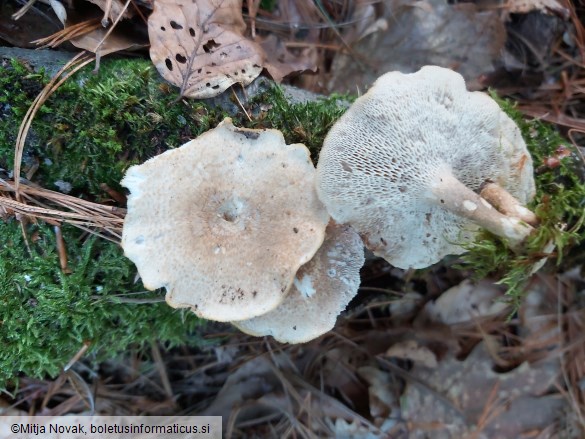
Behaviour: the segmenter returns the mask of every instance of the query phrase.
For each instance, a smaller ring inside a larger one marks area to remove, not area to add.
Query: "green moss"
[[[162,298],[162,291],[129,296],[142,290],[141,282],[134,283],[135,269],[116,245],[86,235],[77,229],[63,227],[72,274],[61,273],[52,228],[32,225],[27,231],[31,244],[31,253],[27,253],[18,222],[0,223],[0,366],[0,383],[20,372],[31,376],[56,375],[87,339],[91,341],[90,355],[97,360],[114,357],[129,346],[145,346],[155,338],[167,343],[185,343],[193,339],[198,320],[190,313],[174,310],[163,303],[136,303],[135,298]],[[31,179],[43,187],[54,190],[57,179],[69,182],[73,188],[72,195],[100,202],[107,197],[100,187],[101,182],[121,191],[119,182],[128,167],[180,145],[218,124],[227,115],[198,101],[178,99],[177,89],[160,82],[151,62],[136,60],[104,61],[97,76],[88,67],[65,83],[44,105],[33,122],[24,151],[24,165],[39,165]],[[494,274],[511,288],[512,297],[518,298],[529,269],[540,257],[543,244],[553,239],[557,245],[556,263],[562,263],[574,255],[584,233],[582,229],[585,191],[576,162],[568,157],[555,169],[542,169],[537,174],[538,193],[532,205],[543,224],[528,242],[526,252],[519,256],[513,254],[495,237],[485,234],[471,247],[464,260],[464,268],[473,268],[478,276]],[[251,128],[276,128],[282,131],[287,143],[303,143],[308,146],[315,162],[327,131],[346,109],[340,102],[349,98],[336,96],[305,104],[290,104],[279,87],[275,87],[250,102],[249,111],[257,115],[250,120],[242,113],[233,117],[235,125]],[[0,168],[12,169],[14,143],[20,123],[29,106],[48,80],[42,73],[32,73],[19,63],[0,65]],[[507,101],[500,103],[519,123],[538,168],[545,157],[553,155],[563,140],[548,127],[537,122],[525,123]]]
[[[31,103],[42,89],[43,83],[43,74],[31,75],[22,64],[14,61],[10,63],[0,64],[0,167],[7,169],[12,169],[12,163],[14,159],[14,145],[20,121],[27,111]]]
[[[200,113],[209,111],[200,104],[192,102],[186,104],[179,100],[176,91],[157,80],[157,74],[150,62],[141,60],[117,60],[112,62],[103,62],[98,74],[92,73],[89,67],[69,80],[51,96],[33,122],[24,153],[24,164],[40,163],[35,179],[46,188],[55,189],[55,182],[61,180],[72,184],[73,194],[98,197],[104,195],[100,187],[101,182],[120,190],[119,182],[128,166],[143,161],[168,149],[176,147],[215,125],[223,116],[217,112],[203,118]],[[22,66],[15,63],[10,67],[0,68],[0,86],[4,86],[0,104],[7,103],[3,111],[5,115],[0,122],[1,141],[0,152],[0,166],[12,170],[14,141],[22,118],[31,103],[48,79],[41,75],[24,74]]]
[[[63,227],[63,235],[67,245],[70,274],[64,274],[60,268],[54,234],[50,227],[42,225],[28,227],[30,254],[26,248],[19,225],[14,221],[6,223],[0,222],[0,236],[4,237],[0,252],[0,384],[20,373],[31,376],[56,375],[83,345],[84,341],[91,342],[88,354],[98,360],[108,358],[131,347],[142,348],[154,338],[169,344],[188,343],[199,321],[189,312],[172,309],[164,303],[125,303],[129,294],[142,299],[163,297],[161,292],[144,292],[140,282],[134,283],[135,269],[130,261],[124,258],[118,246],[103,240],[92,238],[79,242],[79,231],[71,227]]]
[[[170,343],[186,343],[195,336],[193,332],[198,321],[192,314],[174,310],[163,303],[137,303],[135,299],[162,298],[163,292],[137,294],[143,289],[142,284],[134,281],[136,269],[115,244],[88,237],[78,229],[65,226],[63,231],[67,245],[71,274],[61,273],[52,228],[45,226],[31,226],[26,230],[31,242],[31,254],[27,252],[18,222],[0,223],[1,246],[0,251],[0,389],[6,380],[21,373],[36,377],[56,375],[87,339],[92,343],[87,355],[97,359],[110,358],[132,346],[142,347],[154,339]],[[161,82],[150,62],[137,60],[104,60],[97,76],[87,67],[62,85],[46,103],[34,119],[25,145],[23,167],[38,165],[32,181],[54,191],[56,181],[61,180],[72,184],[72,195],[100,202],[107,197],[100,187],[101,182],[122,192],[119,182],[128,167],[182,144],[218,124],[227,114],[196,101],[179,99],[176,89]],[[290,105],[278,86],[257,97],[251,105],[259,115],[250,122],[243,113],[233,117],[235,125],[251,128],[280,128],[288,143],[301,142],[309,146],[315,160],[327,130],[344,111],[338,108],[338,98],[325,99],[316,103]],[[0,168],[13,169],[14,145],[20,123],[29,106],[48,81],[42,73],[32,73],[21,64],[14,62],[0,67]]]
[[[277,5],[277,0],[261,0],[260,2],[259,9],[264,10],[269,12],[273,12],[275,9]]]
[[[582,244],[585,239],[585,168],[577,153],[550,125],[537,121],[526,121],[511,101],[500,99],[493,95],[502,108],[520,127],[523,137],[533,158],[535,168],[536,196],[529,206],[536,214],[540,222],[536,230],[527,240],[524,251],[517,255],[510,251],[504,242],[486,232],[481,235],[477,241],[466,248],[470,251],[462,256],[463,261],[462,268],[471,269],[477,278],[482,278],[488,275],[494,276],[507,286],[509,299],[518,307],[523,294],[523,286],[530,276],[531,269],[547,254],[545,250],[547,244],[554,243],[553,254],[549,263],[551,268],[562,270],[564,265],[570,268],[578,256],[583,254]]]
[[[314,102],[309,102],[298,104],[291,104],[280,87],[276,86],[266,93],[256,98],[254,102],[269,103],[268,110],[260,113],[259,117],[250,122],[242,121],[243,124],[251,128],[276,128],[281,130],[287,143],[304,143],[310,151],[314,163],[316,164],[319,152],[326,134],[334,123],[346,110],[349,97],[337,95],[333,95],[327,98],[321,98]]]
[[[119,183],[128,167],[176,147],[217,125],[227,114],[196,101],[180,99],[175,88],[159,81],[158,74],[149,61],[139,60],[116,60],[103,62],[97,75],[88,67],[61,86],[44,105],[32,124],[24,151],[24,165],[41,164],[34,176],[36,182],[49,189],[56,189],[55,182],[60,180],[71,184],[73,195],[98,198],[105,196],[99,184],[104,183],[115,189],[121,190]],[[288,143],[306,143],[316,161],[318,151],[329,128],[344,111],[339,105],[340,98],[336,96],[310,103],[290,104],[279,87],[275,87],[254,100],[252,106],[269,103],[268,110],[259,112],[259,116],[250,121],[242,114],[233,117],[235,125],[253,128],[281,128]],[[14,63],[10,66],[0,67],[0,115],[0,168],[12,169],[14,143],[22,117],[47,80],[42,74],[31,74],[20,64]]]

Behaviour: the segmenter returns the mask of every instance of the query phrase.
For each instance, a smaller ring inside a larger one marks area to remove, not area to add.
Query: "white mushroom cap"
[[[303,343],[318,337],[332,329],[338,316],[357,293],[360,282],[359,272],[364,262],[363,243],[358,235],[350,226],[336,225],[332,222],[327,228],[325,241],[311,261],[301,267],[296,275],[294,284],[284,301],[271,312],[252,319],[232,323],[238,328],[249,335],[260,336],[271,335],[278,341],[285,343]]]
[[[138,166],[131,167],[121,183],[131,191],[128,201],[128,213],[124,223],[122,243],[125,253],[136,265],[146,288],[167,287],[166,301],[173,307],[191,307],[198,316],[216,321],[231,321],[251,318],[272,310],[283,300],[300,266],[310,260],[322,243],[329,218],[314,189],[315,171],[304,144],[286,145],[282,134],[276,130],[251,130],[234,128],[229,118],[215,128],[176,149],[168,151]]]
[[[317,192],[336,222],[351,224],[364,239],[368,248],[400,268],[422,268],[437,262],[447,254],[461,254],[464,250],[459,244],[474,239],[478,224],[517,243],[522,241],[532,229],[517,219],[500,214],[475,193],[487,179],[506,189],[522,203],[528,202],[535,194],[532,161],[518,128],[490,97],[484,93],[467,91],[462,76],[448,69],[428,65],[412,75],[393,72],[381,76],[367,93],[358,99],[330,130],[321,151],[317,168]]]

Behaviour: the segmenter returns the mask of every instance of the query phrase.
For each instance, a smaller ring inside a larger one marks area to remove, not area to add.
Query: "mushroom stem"
[[[434,196],[433,201],[444,208],[459,216],[466,218],[496,235],[507,239],[512,250],[518,251],[525,239],[534,229],[518,218],[505,215],[499,212],[483,198],[463,184],[450,171],[441,174],[431,189]]]
[[[534,213],[522,205],[518,200],[502,187],[492,182],[487,182],[481,187],[480,196],[486,200],[500,212],[505,215],[517,218],[525,222],[530,225],[535,226],[538,224],[538,219]]]

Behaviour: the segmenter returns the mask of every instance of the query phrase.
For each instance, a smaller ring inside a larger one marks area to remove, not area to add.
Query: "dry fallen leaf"
[[[506,9],[508,13],[525,14],[534,11],[538,11],[546,13],[554,12],[566,18],[569,16],[569,10],[556,0],[508,0],[506,4]]]
[[[110,22],[114,22],[123,11],[122,19],[131,18],[134,14],[132,8],[127,8],[124,12],[124,2],[120,0],[86,0],[98,6],[106,15]]]
[[[205,415],[222,416],[222,421],[225,427],[233,411],[237,408],[253,402],[262,396],[277,390],[279,386],[278,380],[272,372],[269,358],[262,356],[253,359],[241,365],[233,372],[229,376],[210,406],[200,414]],[[241,416],[253,418],[256,414],[249,415],[243,412]]]
[[[67,13],[65,8],[61,2],[57,0],[49,0],[49,3],[55,13],[57,17],[64,26],[67,19]]]
[[[376,418],[387,418],[393,411],[397,411],[398,407],[398,399],[399,395],[398,382],[387,372],[371,366],[365,366],[359,368],[357,372],[369,385],[368,394],[369,392],[369,402],[370,414],[376,421]]]
[[[99,60],[102,56],[123,50],[132,50],[145,46],[137,41],[130,38],[123,32],[114,29],[102,43],[107,34],[108,30],[100,27],[81,36],[71,39],[70,42],[76,47],[90,51],[96,54],[96,68],[99,67]]]
[[[463,362],[452,357],[443,359],[435,369],[420,367],[416,364],[410,372],[416,381],[409,382],[402,397],[404,418],[411,426],[409,438],[437,437],[448,438],[475,437],[480,438],[502,438],[523,437],[524,433],[538,431],[554,423],[567,408],[567,402],[560,394],[551,392],[559,373],[559,362],[546,361],[532,364],[524,363],[509,372],[499,373],[494,370],[494,366],[485,344],[481,342]],[[445,401],[440,400],[426,388],[415,382],[423,382],[435,391],[445,396]],[[430,432],[427,426],[433,426]]]
[[[54,48],[67,41],[71,43],[76,47],[82,49],[92,52],[96,54],[96,70],[99,68],[100,58],[108,54],[124,50],[135,50],[146,46],[144,39],[139,33],[132,30],[132,28],[126,28],[122,29],[116,22],[108,28],[104,28],[100,21],[100,17],[95,10],[86,10],[75,13],[68,17],[63,29],[46,37],[33,41],[39,48],[50,47]],[[126,7],[129,5],[125,4],[121,7]],[[119,15],[123,10],[117,12]]]
[[[312,71],[316,72],[316,65],[315,58],[317,55],[315,48],[307,48],[303,49],[300,55],[296,56],[286,48],[282,41],[277,38],[274,34],[270,34],[260,42],[265,53],[270,54],[270,60],[264,64],[268,72],[274,81],[281,82],[284,77],[294,72]]]
[[[419,344],[416,340],[404,340],[406,341],[396,343],[387,350],[385,356],[409,360],[429,368],[436,368],[438,363],[436,354],[428,348]]]
[[[477,81],[480,76],[495,70],[506,40],[506,31],[498,10],[481,11],[476,4],[467,2],[449,2],[442,0],[423,0],[415,2],[403,0],[388,0],[379,4],[384,10],[382,18],[386,19],[388,29],[375,32],[353,44],[352,48],[358,58],[342,51],[336,52],[331,69],[331,76],[328,87],[330,91],[356,91],[356,87],[362,89],[369,85],[381,74],[389,71],[414,72],[424,65],[437,65],[453,69],[465,77],[468,87],[477,89],[481,84]],[[360,63],[355,61],[362,58]]]
[[[430,321],[435,323],[454,324],[473,320],[482,317],[501,313],[509,307],[502,299],[504,291],[502,287],[486,280],[482,280],[474,283],[469,280],[465,280],[460,284],[453,287],[444,292],[441,296],[434,301],[428,302],[417,317],[418,322]]]
[[[241,10],[241,0],[205,0],[194,2],[190,0],[157,0],[148,21],[149,36],[151,45],[150,56],[159,73],[168,81],[181,88],[181,95],[196,98],[208,98],[216,96],[235,83],[247,85],[259,75],[263,68],[264,56],[262,49],[255,43],[242,36],[246,26],[243,20]]]
[[[102,56],[118,51],[131,48],[136,45],[137,46],[136,42],[126,38],[122,34],[118,35],[115,33],[110,34],[100,47],[99,44],[105,36],[107,31],[106,29],[98,28],[82,36],[71,39],[70,42],[78,48],[87,50]]]

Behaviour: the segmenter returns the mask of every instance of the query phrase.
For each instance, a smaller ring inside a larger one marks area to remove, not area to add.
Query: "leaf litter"
[[[402,0],[393,0],[380,5],[383,11],[370,19],[377,31],[364,32],[365,37],[357,40],[351,47],[358,55],[368,61],[356,62],[355,56],[341,51],[334,56],[328,88],[331,91],[355,91],[356,87],[362,90],[384,72],[391,71],[414,72],[424,65],[434,65],[451,68],[464,76],[468,83],[468,87],[477,89],[479,85],[476,81],[479,76],[494,71],[507,35],[498,10],[482,11],[475,4],[467,3],[450,4],[441,0],[425,0],[413,3]]]
[[[179,87],[183,96],[198,98],[208,98],[218,95],[236,82],[247,85],[261,73],[264,60],[264,54],[257,44],[244,37],[245,25],[241,12],[241,2],[237,0],[208,0],[197,2],[182,0],[160,0],[155,2],[154,9],[148,20],[149,35],[151,44],[150,53],[153,63],[159,72],[166,80]]]
[[[134,359],[129,372],[120,372],[120,363],[114,364],[116,379],[127,384],[117,388],[111,383],[99,383],[104,393],[96,408],[103,412],[144,411],[160,414],[174,406],[169,400],[169,384],[175,394],[204,396],[214,409],[226,415],[228,431],[237,437],[251,431],[276,431],[308,437],[314,433],[326,435],[368,437],[409,432],[412,437],[427,437],[432,433],[454,438],[467,433],[476,437],[516,437],[532,428],[547,432],[568,409],[568,399],[583,405],[583,392],[570,386],[583,376],[582,364],[585,353],[575,344],[562,348],[563,331],[573,331],[570,340],[579,340],[578,334],[583,332],[582,314],[569,292],[549,284],[558,280],[550,280],[533,287],[519,320],[504,325],[492,306],[500,291],[491,284],[477,292],[478,285],[464,283],[445,292],[433,303],[419,295],[404,308],[393,306],[396,321],[385,326],[384,319],[361,318],[359,307],[331,334],[300,348],[283,348],[267,339],[260,343],[228,332],[230,340],[243,343],[237,350],[227,344],[228,355],[189,351],[167,358],[156,357],[156,368],[145,371],[136,366],[141,361]],[[24,379],[24,390],[32,400],[46,390],[44,406],[62,389],[63,397],[52,413],[80,410],[87,404],[79,391],[88,375],[86,363],[80,362],[74,384],[58,379],[53,389],[43,389],[43,384]],[[362,18],[365,25],[353,36],[345,35],[350,42],[364,40],[390,29],[390,21],[378,18],[373,8],[365,8]],[[215,23],[234,33],[234,40],[254,42],[245,37],[240,7],[231,10],[237,17],[211,17],[209,22],[196,21],[202,34],[206,24]],[[449,44],[423,47],[439,60],[456,67],[460,55],[441,35],[442,26],[430,27],[436,30],[437,41]],[[194,61],[200,54],[213,64],[212,50],[218,49],[214,37],[204,41],[187,43]],[[418,2],[404,17],[420,17],[420,12],[441,12],[445,6],[438,1]],[[166,55],[178,68],[177,51],[186,40],[183,33],[167,51]],[[572,310],[562,317],[556,310],[556,303],[550,301],[551,291],[562,294],[562,307]],[[565,379],[570,395],[559,393],[562,361],[570,362]],[[152,398],[129,396],[131,387],[149,388]],[[165,370],[181,371],[185,378],[168,384]],[[176,85],[186,89],[193,71],[184,70]],[[219,67],[215,86],[225,80],[225,66],[212,66]],[[117,398],[124,398],[136,404],[132,407],[112,404]],[[251,52],[262,61],[256,69],[267,68],[263,53]],[[556,2],[525,2],[533,9]],[[173,24],[175,15],[169,14],[166,23],[175,31]],[[404,18],[404,24],[417,28],[418,24]],[[273,40],[276,47],[286,48],[280,39]],[[502,28],[486,25],[490,33]],[[495,39],[492,49],[500,47],[500,39]],[[199,79],[193,79],[196,88],[201,86]],[[220,45],[236,44],[228,39]],[[204,3],[209,7],[224,2]],[[461,31],[459,35],[478,35]]]
[[[261,38],[255,41],[245,36],[246,26],[242,13],[242,2],[238,0],[208,0],[196,2],[181,0],[160,0],[155,3],[153,12],[148,18],[148,28],[151,45],[150,54],[153,63],[159,72],[166,80],[180,88],[182,96],[201,99],[219,95],[232,85],[238,83],[245,86],[251,83],[265,68],[272,78],[278,82],[291,73],[312,69],[312,63],[302,56],[295,56],[285,48],[280,40],[271,35]]]

